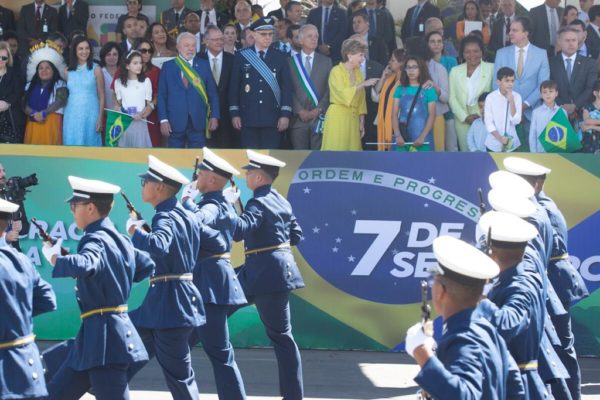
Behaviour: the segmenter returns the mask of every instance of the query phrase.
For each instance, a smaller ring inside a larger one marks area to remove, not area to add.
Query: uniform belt
[[[568,253],[564,253],[564,254],[557,256],[551,257],[550,260],[553,261],[560,260],[564,260],[569,259],[569,255]]]
[[[99,308],[88,311],[84,313],[80,314],[80,319],[84,319],[97,314],[103,315],[104,314],[115,314],[124,313],[128,311],[128,306],[126,305],[119,305],[121,306],[111,307]]]
[[[169,281],[175,280],[182,281],[192,281],[194,276],[190,273],[186,273],[184,274],[175,274],[165,275],[155,276],[150,279],[150,283],[163,283]]]
[[[525,362],[527,363],[518,364],[518,368],[519,368],[521,372],[533,370],[536,370],[538,367],[538,361],[536,360],[532,360],[534,361]]]
[[[289,248],[291,247],[289,242],[285,242],[277,245],[270,246],[259,248],[248,250],[245,251],[245,255],[250,255],[268,251],[280,249]]]
[[[16,347],[34,342],[35,338],[35,334],[31,334],[27,336],[26,336],[7,342],[0,343],[0,349],[7,349]]]
[[[231,257],[231,253],[220,253],[222,254],[217,254],[211,255],[202,259],[201,261],[205,261],[211,259],[230,259]]]

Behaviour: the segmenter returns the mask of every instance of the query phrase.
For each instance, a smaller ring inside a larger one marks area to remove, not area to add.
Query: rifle
[[[241,200],[241,197],[237,199],[237,204],[239,207],[242,214],[244,211],[244,207]],[[239,191],[239,189],[235,183],[234,179],[232,178],[229,179],[229,180],[232,187],[233,188]]]
[[[483,197],[483,193],[481,188],[478,188],[479,204],[480,216],[482,216],[485,212],[486,206]]]
[[[421,280],[421,295],[422,299],[421,312],[421,319],[423,332],[428,336],[433,337],[433,322],[431,319],[431,308],[428,302],[428,288],[429,286],[426,280]]]
[[[195,160],[194,168],[192,176],[192,182],[196,181],[198,177],[197,171],[198,169],[199,161],[199,157],[196,157]]]
[[[56,244],[57,240],[50,236],[37,221],[36,217],[32,217],[31,222],[35,225],[38,230],[41,237],[44,242],[48,242],[52,245],[54,246]],[[69,255],[69,251],[66,248],[62,247],[60,248],[61,256],[64,256]]]
[[[120,191],[121,194],[126,203],[127,208],[130,212],[134,213],[137,220],[142,220],[143,218],[141,214],[135,208],[123,191]],[[142,226],[142,230],[143,230],[148,233],[152,232],[150,226],[146,223],[145,222]]]

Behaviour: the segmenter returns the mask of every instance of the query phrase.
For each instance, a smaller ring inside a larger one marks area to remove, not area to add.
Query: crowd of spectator
[[[171,8],[161,13],[159,21],[152,23],[143,13],[142,0],[126,0],[127,12],[118,18],[113,41],[104,44],[95,58],[93,44],[86,36],[90,6],[83,0],[67,0],[57,9],[37,0],[21,8],[17,21],[11,11],[0,6],[0,143],[15,143],[98,146],[106,145],[106,110],[115,110],[134,117],[118,144],[122,147],[240,147],[339,150],[390,150],[410,144],[412,150],[451,151],[546,151],[539,137],[559,112],[564,114],[586,153],[600,153],[600,84],[598,80],[600,45],[600,7],[591,0],[579,0],[580,7],[560,7],[560,0],[546,0],[542,5],[520,13],[515,0],[466,0],[458,18],[444,18],[433,0],[417,0],[404,16],[391,14],[384,0],[353,0],[343,6],[336,0],[320,0],[318,6],[306,12],[299,1],[280,0],[281,7],[264,16],[262,7],[247,0],[228,0],[223,8],[213,0],[200,0],[200,10],[186,8],[183,0],[171,0]],[[257,65],[266,65],[274,79],[253,72]],[[258,61],[250,63],[247,48]],[[184,65],[190,65],[192,76],[185,73]]]

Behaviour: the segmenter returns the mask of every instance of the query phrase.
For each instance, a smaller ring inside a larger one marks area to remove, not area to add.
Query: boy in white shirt
[[[497,152],[509,152],[513,151],[521,145],[516,130],[516,125],[520,123],[522,114],[522,100],[520,95],[512,90],[515,79],[515,71],[507,67],[501,67],[497,73],[497,81],[498,89],[492,92],[486,97],[484,113],[484,119],[488,134],[485,141],[485,145],[488,151]]]
[[[540,87],[540,92],[543,104],[533,110],[531,121],[529,136],[529,140],[530,152],[546,152],[540,141],[539,136],[557,112],[562,112],[566,114],[565,110],[558,106],[555,101],[558,95],[558,87],[557,83],[551,80],[545,80]]]

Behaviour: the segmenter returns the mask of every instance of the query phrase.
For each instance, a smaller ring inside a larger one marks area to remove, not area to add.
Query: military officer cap
[[[491,279],[499,274],[499,267],[491,258],[484,253],[473,246],[457,238],[445,235],[434,239],[433,244],[433,251],[438,263],[439,268],[431,272],[439,274],[459,283],[466,284],[474,283],[483,285],[486,281]]]
[[[511,172],[505,171],[494,171],[488,178],[491,188],[496,189],[508,190],[516,196],[531,198],[534,194],[534,189],[532,185],[523,178]]]
[[[239,175],[239,171],[237,170],[230,164],[224,159],[220,157],[208,148],[204,146],[203,151],[203,159],[201,163],[198,167],[199,169],[206,170],[213,172],[228,179],[230,179],[234,175]]]
[[[275,158],[261,153],[256,152],[252,150],[247,150],[247,155],[249,163],[242,168],[247,170],[260,169],[266,172],[270,176],[274,179],[278,176],[280,168],[285,167],[286,163]]]
[[[274,30],[274,27],[275,19],[271,17],[265,17],[257,20],[253,23],[250,26],[250,30],[253,31],[270,30]]]
[[[0,219],[6,219],[10,218],[12,213],[16,212],[19,208],[19,205],[16,204],[5,200],[4,199],[0,199]]]
[[[148,157],[148,170],[144,173],[139,175],[141,178],[161,182],[177,188],[190,182],[184,175],[175,168],[165,163],[154,156],[150,155]]]
[[[512,156],[514,157],[508,157],[503,160],[503,164],[506,169],[507,170],[515,174],[529,176],[544,176],[550,173],[551,169],[545,167],[539,164],[533,162],[527,159],[522,158]]]
[[[534,225],[514,215],[505,212],[489,211],[482,216],[478,223],[478,229],[484,232],[490,232],[492,244],[498,247],[522,247],[530,240],[537,236],[538,232]]]
[[[65,200],[70,203],[83,202],[90,202],[95,200],[104,201],[112,201],[115,193],[118,193],[121,189],[120,187],[103,181],[86,179],[74,176],[68,176],[69,183],[73,191],[72,196]]]
[[[516,195],[511,192],[507,187],[506,189],[492,189],[488,194],[488,201],[494,210],[509,213],[521,218],[525,218],[534,214],[536,210],[536,205],[528,198]]]

